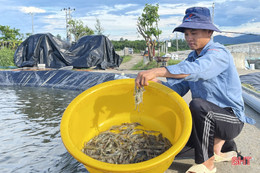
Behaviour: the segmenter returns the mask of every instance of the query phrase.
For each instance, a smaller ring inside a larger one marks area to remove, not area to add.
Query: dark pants
[[[189,140],[187,146],[191,147],[195,149],[195,163],[200,164],[204,162],[214,155],[214,137],[219,138],[226,141],[222,148],[222,152],[233,151],[237,151],[236,146],[233,140],[241,131],[243,127],[244,123],[239,120],[233,112],[231,108],[222,108],[212,103],[205,100],[198,98],[194,98],[190,103],[190,108],[192,116],[193,122],[192,132]]]

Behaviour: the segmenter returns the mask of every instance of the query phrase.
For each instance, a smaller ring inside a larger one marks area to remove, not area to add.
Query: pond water
[[[46,88],[20,87],[0,87],[0,139],[1,143],[0,148],[0,172],[10,173],[41,172],[83,172],[87,172],[83,165],[75,160],[66,150],[62,142],[60,134],[60,123],[62,115],[68,105],[80,92],[76,91],[62,90]]]

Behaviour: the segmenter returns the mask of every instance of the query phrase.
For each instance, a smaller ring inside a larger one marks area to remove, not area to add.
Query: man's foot
[[[234,157],[237,157],[237,152],[235,151],[231,151],[227,152],[218,154],[220,155],[214,154],[215,159],[214,162],[225,162],[232,161],[233,156]]]
[[[196,164],[194,165],[187,170],[186,173],[216,173],[216,167],[212,168],[214,169],[209,169],[203,164]]]
[[[216,167],[214,167],[214,156],[213,156],[201,164],[196,164],[194,165],[185,172],[187,173],[215,173],[216,171]]]

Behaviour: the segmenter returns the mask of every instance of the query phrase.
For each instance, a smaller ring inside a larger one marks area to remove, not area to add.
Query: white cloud
[[[123,14],[117,14],[112,12],[117,12],[121,10],[123,10],[130,7],[134,7],[137,5],[133,4],[127,4],[123,5],[119,4],[120,5],[108,6],[102,6],[98,11],[97,9],[93,9],[93,11],[89,11],[84,17],[77,18],[77,20],[81,20],[85,23],[84,24],[93,29],[95,28],[97,17],[100,21],[101,25],[104,29],[105,30],[104,34],[106,35],[110,35],[111,40],[112,39],[118,40],[121,38],[127,39],[131,40],[138,39],[137,36],[136,24],[138,16],[141,14],[142,9],[135,8],[137,9],[133,11],[131,11],[131,10]]]
[[[88,16],[82,17],[77,19],[83,21],[86,26],[87,24],[90,28],[94,29],[96,24],[96,19],[97,17],[100,21],[102,27],[104,28],[105,32],[104,34],[107,35],[111,35],[111,38],[120,39],[121,37],[126,38],[126,36],[133,35],[136,37],[138,35],[134,33],[137,31],[136,28],[137,16],[129,15],[122,15],[106,14],[107,15]],[[120,37],[117,35],[121,35]]]
[[[235,6],[235,7],[231,9],[233,10],[230,10],[226,11],[226,14],[232,16],[242,15],[240,14],[244,15],[250,15],[255,13],[257,14],[259,12],[260,8],[260,6],[257,7],[257,5],[255,8],[240,6]]]
[[[131,11],[129,11],[124,14],[129,15],[139,15],[137,16],[141,15],[142,11],[143,13],[143,9],[139,8]]]
[[[41,30],[45,33],[49,32],[56,36],[58,34],[62,36],[64,38],[66,38],[66,23],[65,12],[60,10],[55,12],[57,13],[55,14],[48,15],[43,17],[42,22],[46,23],[46,25],[43,25],[42,29]]]
[[[113,7],[115,7],[114,10],[121,10],[131,7],[138,6],[135,4],[118,4]]]
[[[159,15],[183,15],[185,11],[185,9],[184,4],[162,4],[160,5],[159,6],[159,12],[158,10]]]
[[[89,11],[85,17],[80,18],[83,22],[89,26],[89,27],[94,28],[97,17],[100,21],[102,26],[105,30],[105,33],[111,35],[110,37],[113,39],[118,39],[122,38],[134,40],[137,39],[142,39],[142,37],[138,37],[138,34],[136,29],[137,27],[136,25],[138,17],[140,16],[143,11],[144,6],[140,6],[131,12],[131,10],[127,12],[123,15],[112,14],[111,12],[120,10],[135,6],[135,4],[128,4],[124,5],[106,6],[102,6],[101,10]],[[204,1],[194,4],[182,4],[184,3],[172,4],[169,3],[165,4],[159,4],[159,10],[158,12],[160,16],[159,27],[163,32],[160,37],[163,39],[175,37],[176,34],[171,33],[176,26],[180,25],[186,9],[192,6],[198,6],[211,7],[213,2]]]
[[[19,7],[20,11],[24,13],[45,13],[46,11],[42,9],[35,7],[31,7],[33,6],[29,7]]]
[[[123,10],[130,7],[134,7],[138,5],[135,4],[117,4],[113,6],[102,6],[97,9],[93,9],[93,11],[90,11],[85,15],[90,16],[101,15],[105,15],[109,13],[118,11]],[[128,13],[127,11],[126,13]]]
[[[138,36],[136,23],[138,18],[141,14],[145,5],[139,5],[131,3],[125,4],[115,4],[99,6],[84,11],[88,12],[85,14],[79,14],[77,11],[73,12],[73,19],[82,20],[84,24],[88,26],[94,31],[97,17],[100,20],[101,24],[105,31],[104,35],[110,35],[109,39],[113,39],[117,40],[121,38],[132,40],[139,39],[144,39],[140,36],[139,38]],[[189,4],[183,2],[174,4],[169,1],[166,3],[159,3],[159,12],[158,12],[160,16],[159,27],[162,31],[160,38],[162,39],[169,38],[175,38],[175,34],[172,33],[172,31],[176,26],[180,25],[186,9],[193,6],[199,6],[208,7],[212,12],[212,5],[213,1],[202,1],[197,3]],[[44,13],[48,12],[48,14],[35,19],[35,30],[41,32],[49,32],[57,34],[61,31],[60,35],[65,35],[66,31],[65,22],[65,15],[64,11],[60,11],[60,7],[56,6],[45,7],[44,9],[39,8],[35,7],[18,6],[16,9],[17,12],[17,8],[23,13]],[[225,27],[225,24],[217,23],[222,26],[218,28],[222,30],[241,32],[259,33],[260,24],[256,17],[252,17],[248,19],[247,23],[234,27]],[[249,8],[237,5],[232,10],[226,11],[227,16],[231,15],[234,16],[237,12],[242,11],[250,11]],[[216,3],[216,7],[218,7],[219,3],[227,3],[231,0],[221,0]],[[259,10],[260,5],[253,9],[255,11]],[[74,17],[74,12],[76,16],[82,16],[80,17]],[[182,37],[180,33],[178,37]]]

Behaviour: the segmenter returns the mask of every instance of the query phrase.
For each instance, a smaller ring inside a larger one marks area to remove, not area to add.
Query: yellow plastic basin
[[[177,93],[165,86],[151,81],[148,86],[145,87],[145,91],[143,95],[143,103],[140,104],[140,111],[135,110],[134,97],[134,79],[120,79],[102,83],[85,91],[75,98],[69,105],[65,111],[62,118],[60,127],[62,140],[66,148],[71,155],[85,166],[90,173],[110,173],[114,172],[123,173],[162,173],[169,168],[175,157],[187,143],[191,132],[192,124],[191,114],[186,103]],[[173,146],[168,150],[157,157],[143,162],[132,164],[110,164],[93,159],[85,154],[81,151],[85,142],[114,125],[119,125],[126,122],[138,122],[143,125],[145,129],[161,131],[160,132],[170,140]]]

